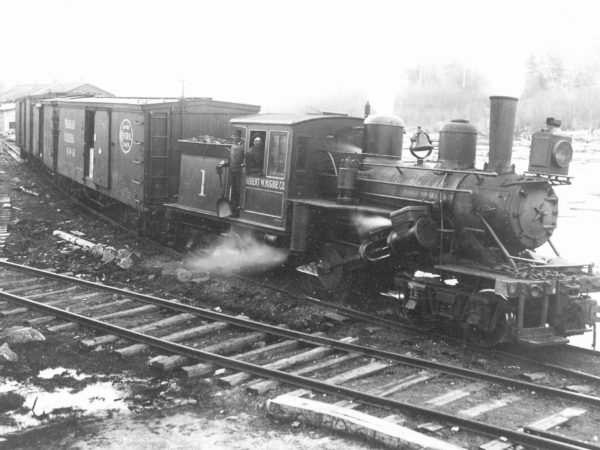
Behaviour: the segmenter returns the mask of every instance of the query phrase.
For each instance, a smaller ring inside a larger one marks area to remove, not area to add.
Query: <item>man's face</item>
[[[256,147],[261,147],[262,145],[262,139],[258,137],[253,140],[253,145]]]

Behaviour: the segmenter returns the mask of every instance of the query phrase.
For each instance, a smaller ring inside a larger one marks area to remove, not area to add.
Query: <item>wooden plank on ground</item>
[[[340,384],[377,373],[391,366],[391,365],[385,362],[376,360],[367,364],[329,378],[323,381],[330,384]],[[305,389],[298,389],[287,393],[287,395],[298,396],[304,396],[312,391]]]
[[[442,406],[458,400],[470,395],[472,393],[480,390],[488,386],[484,383],[477,382],[463,387],[425,401],[425,403],[435,406]]]
[[[98,320],[114,319],[119,318],[127,317],[136,316],[147,313],[156,311],[160,308],[155,305],[145,305],[139,307],[118,311],[97,316],[92,316],[93,319]],[[53,332],[62,331],[75,328],[79,325],[74,322],[69,322],[69,323],[58,325],[52,327],[48,327],[47,330]]]
[[[202,336],[225,329],[230,325],[222,322],[216,322],[210,324],[188,329],[160,337],[161,339],[172,342],[178,342]],[[134,355],[141,352],[150,347],[145,344],[134,344],[114,351],[122,357]]]
[[[15,294],[22,292],[43,288],[48,286],[51,284],[47,283],[32,284],[30,283],[43,280],[40,278],[29,278],[27,279],[18,279],[7,281],[3,281],[2,284],[1,290],[8,293]],[[53,285],[58,285],[58,282],[54,282]]]
[[[7,316],[22,314],[27,312],[31,310],[27,307],[20,307],[9,310],[0,311],[0,317],[9,317]],[[46,305],[55,306],[70,302],[68,299],[60,298],[62,299],[58,299],[50,300],[43,302]],[[32,310],[34,312],[36,310]]]
[[[277,417],[295,420],[299,417],[312,425],[337,431],[344,430],[351,434],[367,437],[391,448],[416,448],[436,450],[458,450],[460,447],[433,437],[422,434],[410,429],[367,414],[329,404],[295,396],[284,394],[267,402],[267,411]]]
[[[97,297],[105,296],[115,300],[119,299],[118,298],[118,296],[114,296],[114,297],[110,294],[106,292],[85,292],[71,297],[70,300],[76,301],[83,300],[88,301],[96,298]]]
[[[81,303],[74,306],[67,306],[66,311],[78,313],[95,311],[101,309],[105,309],[109,308],[120,307],[132,301],[128,299],[124,299],[111,302],[101,303],[93,305],[86,305],[85,303]],[[56,316],[49,315],[25,320],[25,322],[31,326],[34,326],[46,323],[55,320]]]
[[[497,399],[458,412],[459,415],[466,417],[473,418],[481,415],[488,412],[505,406],[521,399],[518,395],[513,394],[509,394]]]
[[[316,371],[334,367],[360,357],[360,354],[352,353],[332,358],[327,360],[318,362],[290,373],[294,375],[304,375]],[[279,383],[277,380],[260,379],[253,382],[247,386],[247,389],[258,395],[264,394],[268,391],[277,387]]]
[[[440,375],[437,373],[421,371],[420,372],[413,374],[402,379],[393,381],[383,386],[377,387],[368,391],[369,394],[387,397],[399,391],[404,390],[412,386],[429,380]],[[356,408],[360,403],[355,403],[348,400],[342,400],[335,403],[337,406],[349,408]]]
[[[226,340],[200,349],[203,352],[219,354],[229,354],[247,347],[265,339],[267,334],[259,332],[254,332],[243,336]],[[148,366],[155,368],[164,372],[169,372],[183,366],[194,359],[179,355],[159,355],[148,361]]]
[[[36,294],[31,295],[27,295],[27,298],[31,300],[41,299],[45,297],[53,296],[58,294],[62,294],[66,293],[71,292],[78,289],[78,286],[72,286],[65,288],[48,292],[44,292]],[[67,298],[63,300],[69,300],[71,299]]]
[[[233,356],[233,358],[248,362],[257,360],[266,354],[273,353],[280,351],[292,351],[296,349],[300,346],[300,342],[296,340],[288,340],[281,342],[257,349],[241,354]],[[218,368],[214,364],[208,363],[202,363],[183,367],[182,368],[181,378],[187,383],[190,383],[199,378],[213,373]]]
[[[505,450],[513,448],[513,447],[512,443],[506,440],[496,439],[480,446],[479,448],[482,450]]]
[[[582,408],[572,407],[563,410],[534,422],[522,428],[525,432],[529,431],[535,434],[535,430],[546,431],[554,427],[564,423],[575,417],[585,414],[587,410]],[[504,450],[512,447],[512,443],[507,440],[496,439],[485,444],[480,447],[483,450]]]
[[[328,347],[317,347],[310,350],[288,357],[283,358],[263,366],[265,368],[276,370],[280,370],[303,362],[312,361],[325,357],[337,351]],[[240,372],[220,379],[221,382],[230,386],[236,386],[252,378],[254,376],[245,372]],[[347,337],[340,340],[342,342],[354,342],[358,339],[356,338]]]
[[[143,332],[154,330],[160,328],[179,324],[191,320],[197,316],[189,313],[184,313],[169,317],[132,328],[132,331]],[[90,339],[85,339],[80,342],[85,348],[91,348],[117,341],[120,337],[113,335],[104,335]],[[120,301],[129,301],[128,299]]]
[[[532,423],[526,426],[525,429],[532,428],[530,429],[544,430],[548,430],[554,427],[562,424],[566,422],[575,417],[585,414],[587,411],[586,409],[575,407],[570,407]]]

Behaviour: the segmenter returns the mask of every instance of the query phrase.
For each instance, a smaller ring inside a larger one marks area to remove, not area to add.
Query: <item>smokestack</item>
[[[512,151],[513,137],[516,119],[516,108],[518,99],[513,97],[497,96],[490,96],[490,120],[489,143],[489,162],[487,166],[487,170],[499,173],[505,173],[514,171],[511,163],[512,157]]]

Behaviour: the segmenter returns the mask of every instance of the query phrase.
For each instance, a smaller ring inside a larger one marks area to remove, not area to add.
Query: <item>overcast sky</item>
[[[457,60],[480,70],[491,82],[495,91],[489,94],[519,95],[523,82],[523,62],[528,55],[552,50],[576,58],[592,57],[592,45],[600,39],[599,8],[596,1],[460,1],[303,0],[299,1],[241,0],[237,1],[125,0],[84,1],[58,0],[20,0],[2,3],[0,31],[6,43],[0,71],[0,81],[6,88],[17,82],[87,81],[118,95],[175,96],[181,95],[181,80],[185,80],[185,96],[207,96],[218,99],[259,104],[270,110],[300,104],[318,108],[320,97],[354,93],[368,98],[380,112],[389,109],[402,84],[403,72],[413,64]]]

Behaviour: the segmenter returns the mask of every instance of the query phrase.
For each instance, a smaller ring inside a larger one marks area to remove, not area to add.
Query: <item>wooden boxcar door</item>
[[[98,185],[105,188],[109,188],[110,179],[109,175],[110,163],[110,155],[111,151],[110,144],[110,111],[96,111],[94,121],[94,150],[93,171],[92,180]]]

